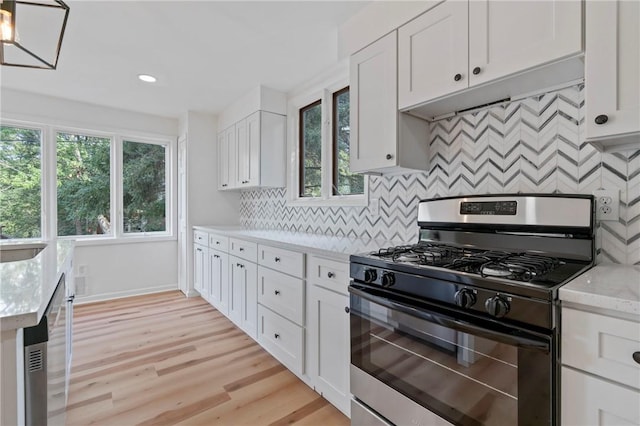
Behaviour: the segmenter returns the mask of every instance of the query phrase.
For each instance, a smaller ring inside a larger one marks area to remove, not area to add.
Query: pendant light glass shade
[[[16,1],[0,0],[0,59],[1,65],[31,68],[52,69],[56,68],[69,12],[69,7],[61,0],[20,0]]]

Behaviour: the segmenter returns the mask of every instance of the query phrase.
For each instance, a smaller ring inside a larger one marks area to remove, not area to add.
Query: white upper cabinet
[[[428,129],[426,123],[398,112],[397,93],[397,33],[394,31],[351,56],[350,64],[350,168],[352,172],[372,172],[376,173],[399,172],[404,168],[413,169],[427,169],[427,149]]]
[[[640,1],[588,1],[586,5],[586,43],[585,76],[586,138],[600,148],[605,150],[622,149],[640,149]]]
[[[218,169],[220,174],[219,179],[218,189],[223,190],[229,189],[235,187],[236,177],[236,136],[235,125],[218,134]]]
[[[398,29],[399,56],[398,107],[426,119],[531,92],[539,91],[580,78],[584,75],[582,59],[582,2],[557,0],[526,1],[475,0],[471,1],[448,0],[436,6]]]

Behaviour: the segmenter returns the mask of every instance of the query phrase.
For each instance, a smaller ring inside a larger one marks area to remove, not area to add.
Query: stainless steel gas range
[[[558,288],[591,267],[594,261],[594,197],[582,195],[562,195],[518,194],[444,198],[421,201],[418,208],[419,241],[415,244],[384,248],[372,253],[351,256],[350,273],[352,279],[350,288],[352,425],[536,425],[557,425],[559,421],[559,322]]]

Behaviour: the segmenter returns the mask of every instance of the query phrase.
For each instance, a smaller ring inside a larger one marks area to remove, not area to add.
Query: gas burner
[[[414,245],[405,245],[386,248],[381,249],[377,252],[372,253],[371,255],[396,262],[409,263],[419,265],[424,265],[439,266],[447,263],[459,257],[468,255],[467,250],[460,248],[443,244],[429,243],[422,242]]]
[[[514,254],[503,258],[485,263],[480,266],[477,272],[483,277],[494,277],[505,278],[520,281],[530,281],[535,278],[540,278],[563,263],[556,259],[541,256],[525,254]]]

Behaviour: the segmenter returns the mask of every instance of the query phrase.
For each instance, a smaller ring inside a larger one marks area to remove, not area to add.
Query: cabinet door
[[[209,248],[195,244],[194,247],[194,289],[196,289],[205,300],[209,301],[209,295],[208,288],[209,290],[208,249]]]
[[[350,124],[351,128],[350,145],[350,167],[352,172],[359,172],[395,166],[398,152],[397,143],[397,34],[395,31],[351,56],[350,61]]]
[[[228,254],[214,250],[210,250],[209,256],[210,258],[210,281],[211,285],[210,290],[210,303],[224,315],[228,315],[228,292],[229,287],[228,278]]]
[[[586,121],[586,138],[596,138],[640,132],[640,1],[589,1],[586,6],[586,55],[585,59]],[[595,120],[599,115],[605,115],[608,121],[598,125]]]
[[[231,126],[224,131],[223,139],[220,146],[219,155],[219,164],[221,175],[219,189],[229,189],[235,187],[236,159],[235,130],[235,126]]]
[[[245,168],[244,179],[246,182],[244,186],[260,186],[260,181],[261,135],[261,112],[258,111],[246,118],[246,136],[247,156],[244,167]]]
[[[469,2],[469,81],[471,86],[521,71],[559,59],[580,53],[582,49],[582,2],[561,0],[525,1],[474,0]]]
[[[587,425],[610,426],[631,426],[640,424],[640,410],[639,406],[640,392],[595,377],[566,367],[562,367],[561,425],[566,426],[580,426]]]
[[[248,182],[248,161],[249,151],[247,135],[246,118],[235,124],[235,141],[236,147],[235,176],[234,178],[236,187],[243,186]]]
[[[242,313],[242,323],[241,328],[250,336],[255,339],[257,335],[257,265],[253,263],[245,261],[241,261],[240,264],[241,273],[243,276],[242,280],[243,290]]]
[[[398,37],[399,109],[405,108],[467,88],[469,83],[468,66],[468,5],[466,1],[458,1],[448,0],[398,29]]]
[[[349,314],[348,315],[349,297],[317,285],[311,285],[310,325],[309,337],[312,341],[309,348],[314,352],[312,358],[312,364],[310,373],[316,390],[335,406],[348,416],[350,415],[350,390],[349,375],[350,351]]]
[[[229,256],[229,271],[230,275],[229,282],[229,293],[228,316],[235,324],[241,327],[242,323],[242,317],[243,291],[245,276],[244,270],[240,267],[242,260],[233,256]]]
[[[218,189],[221,190],[226,189],[229,185],[229,180],[228,145],[226,142],[226,132],[223,131],[218,134],[217,141],[218,169]]]

